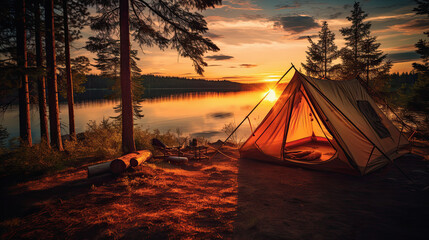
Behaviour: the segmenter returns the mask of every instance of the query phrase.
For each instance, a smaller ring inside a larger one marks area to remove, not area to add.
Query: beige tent
[[[240,157],[313,168],[362,175],[369,173],[385,165],[394,159],[408,152],[405,147],[409,144],[407,140],[386,116],[382,112],[357,79],[342,81],[322,80],[305,76],[297,71],[277,101],[264,119],[240,149]]]

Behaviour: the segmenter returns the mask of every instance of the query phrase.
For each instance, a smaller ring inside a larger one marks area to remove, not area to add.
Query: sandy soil
[[[3,189],[1,231],[1,239],[187,239],[428,239],[429,233],[429,162],[410,154],[397,160],[397,164],[414,179],[414,183],[409,182],[394,166],[388,166],[375,173],[362,177],[355,177],[341,174],[280,166],[249,160],[233,160],[219,154],[210,161],[192,162],[185,166],[177,166],[162,162],[146,164],[119,177],[105,176],[87,179],[85,168],[72,169],[38,180],[24,183]],[[227,148],[225,152],[231,156],[239,156],[235,149]]]

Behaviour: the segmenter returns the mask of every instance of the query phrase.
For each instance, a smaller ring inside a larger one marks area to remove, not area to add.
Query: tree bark
[[[46,104],[46,85],[44,76],[38,76],[38,98],[39,110],[40,126],[41,138],[42,142],[45,142],[49,147],[48,124]],[[43,67],[42,43],[41,31],[40,8],[40,0],[36,0],[34,4],[35,22],[35,33],[36,55],[36,60],[37,68],[40,69]]]
[[[327,34],[325,34],[324,37],[324,77],[326,80],[327,76]]]
[[[46,56],[47,73],[48,93],[48,99],[50,131],[51,140],[51,144],[59,150],[62,151],[63,149],[61,138],[61,133],[59,117],[58,92],[56,69],[55,37],[54,26],[54,14],[53,7],[54,5],[53,0],[45,0],[45,22],[46,34],[45,38]]]
[[[131,81],[130,58],[130,50],[129,27],[129,0],[120,0],[120,68],[121,88],[122,110],[122,148],[124,153],[130,153],[136,151],[134,138],[133,125],[133,117],[132,96]]]
[[[76,140],[75,124],[74,117],[74,102],[73,89],[73,85],[70,62],[70,53],[69,38],[68,21],[68,17],[67,0],[63,0],[63,21],[64,29],[65,51],[65,64],[66,68],[67,88],[68,111],[69,117],[69,132],[70,136],[73,141]]]
[[[25,0],[17,0],[16,3],[16,21],[17,53],[17,65],[20,71],[19,76],[20,80],[19,97],[19,113],[20,135],[21,140],[23,145],[32,146],[31,124],[30,115],[29,85],[28,81],[28,77],[26,73],[27,69],[27,64],[26,23],[25,15],[26,13]]]

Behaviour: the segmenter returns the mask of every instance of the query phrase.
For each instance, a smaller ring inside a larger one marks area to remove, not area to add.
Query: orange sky
[[[290,67],[290,62],[299,67],[305,61],[306,51],[309,44],[305,37],[316,35],[319,30],[322,21],[327,21],[331,30],[336,34],[336,44],[340,47],[344,46],[344,40],[339,32],[340,28],[350,25],[346,18],[350,13],[354,1],[324,1],[323,3],[310,1],[305,3],[297,1],[278,1],[224,0],[222,6],[202,12],[208,23],[209,31],[208,35],[221,50],[215,53],[210,52],[206,54],[206,60],[209,66],[205,68],[204,79],[222,79],[243,82],[254,82],[276,80]],[[423,17],[415,15],[412,10],[415,6],[414,1],[404,0],[392,0],[390,1],[364,1],[361,5],[364,11],[369,14],[368,20],[372,22],[372,33],[381,44],[381,48],[393,60],[394,64],[391,72],[412,71],[411,63],[418,60],[414,45],[419,39],[425,37],[422,33],[429,25],[429,21]],[[136,44],[132,47],[139,51],[140,60],[138,64],[144,74],[153,74],[186,77],[200,77],[194,71],[192,63],[189,59],[182,58],[173,50],[160,51],[156,48],[141,48]],[[74,43],[73,56],[85,55],[91,58],[96,56],[81,48],[89,37],[94,34],[88,27],[83,30],[83,38]],[[94,73],[99,72],[93,68]]]

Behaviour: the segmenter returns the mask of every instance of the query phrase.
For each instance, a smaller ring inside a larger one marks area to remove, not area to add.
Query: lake
[[[141,104],[144,116],[143,118],[135,120],[135,124],[143,128],[152,130],[158,129],[162,132],[170,131],[175,132],[178,128],[183,136],[196,137],[203,137],[211,141],[224,140],[227,136],[222,129],[226,124],[233,123],[238,124],[259,101],[264,95],[268,89],[263,91],[214,92],[185,92],[182,90],[176,91],[169,89],[167,94],[149,94]],[[120,100],[113,100],[99,99],[97,100],[86,100],[75,103],[75,119],[76,129],[77,133],[85,131],[88,122],[91,120],[99,122],[104,118],[108,118],[119,115],[112,109],[119,104]],[[19,124],[18,105],[13,105],[3,114],[0,123],[9,132],[9,140],[19,137]],[[254,129],[264,117],[273,105],[279,93],[271,92],[258,108],[250,117],[253,129]],[[40,142],[40,134],[38,108],[33,104],[31,110],[31,122],[33,142],[36,143]],[[66,103],[60,103],[60,119],[62,127],[62,135],[68,134],[68,112]],[[239,130],[237,136],[238,140],[245,140],[251,133],[249,122],[247,120]]]

